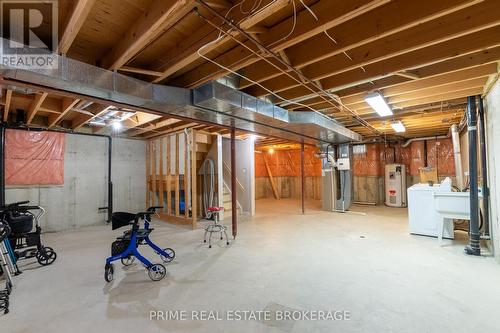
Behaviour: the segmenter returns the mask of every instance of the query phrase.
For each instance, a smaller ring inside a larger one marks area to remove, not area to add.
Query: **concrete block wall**
[[[6,202],[29,200],[33,204],[42,206],[48,211],[41,222],[44,231],[60,231],[92,225],[104,224],[107,217],[106,212],[98,213],[98,208],[107,206],[107,181],[108,143],[107,138],[66,134],[66,142],[64,172],[64,186],[26,186],[6,187]],[[135,140],[113,139],[112,180],[114,184],[114,210],[136,211],[144,208],[145,202],[145,142]]]

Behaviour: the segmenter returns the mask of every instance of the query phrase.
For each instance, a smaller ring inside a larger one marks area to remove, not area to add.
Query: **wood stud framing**
[[[146,201],[148,206],[153,205],[159,205],[165,207],[160,211],[160,215],[163,220],[189,225],[194,228],[197,226],[198,212],[197,172],[198,168],[197,159],[197,144],[196,137],[197,133],[195,129],[189,129],[187,136],[184,131],[180,131],[147,141],[146,151],[147,193]],[[184,201],[184,212],[181,214],[181,202]],[[173,161],[174,167],[171,167]]]

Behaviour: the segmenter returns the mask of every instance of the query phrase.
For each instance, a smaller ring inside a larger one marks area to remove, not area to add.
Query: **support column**
[[[5,204],[5,133],[6,129],[2,124],[0,127],[0,206],[6,205]]]
[[[304,144],[302,141],[301,146],[301,200],[302,210],[302,214],[305,214],[305,163],[304,158],[305,150]]]
[[[480,145],[481,167],[482,185],[484,222],[484,236],[490,236],[489,217],[489,199],[488,176],[487,164],[486,139],[486,135],[485,118],[483,105],[483,101],[480,95],[478,95],[479,112],[480,130]]]
[[[236,193],[237,189],[236,185],[236,158],[235,135],[235,129],[233,126],[231,129],[231,193],[232,215],[232,234],[234,239],[237,234],[237,197]]]
[[[467,118],[469,147],[469,166],[470,200],[470,240],[469,244],[465,249],[465,254],[480,256],[480,248],[479,219],[478,182],[477,178],[478,174],[477,169],[477,120],[475,96],[468,96]]]

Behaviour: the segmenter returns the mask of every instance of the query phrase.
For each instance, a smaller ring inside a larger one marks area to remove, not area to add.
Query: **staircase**
[[[231,192],[229,187],[224,181],[223,188],[223,199],[224,215],[224,219],[225,219],[232,216],[232,205]],[[238,215],[242,213],[242,209],[241,205],[237,200],[237,209]]]

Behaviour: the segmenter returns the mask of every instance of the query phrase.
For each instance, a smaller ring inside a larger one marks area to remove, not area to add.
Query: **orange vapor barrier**
[[[425,141],[414,141],[408,146],[403,148],[401,144],[391,144],[386,147],[383,143],[366,144],[366,151],[363,153],[357,153],[353,155],[353,174],[356,176],[385,176],[385,164],[398,163],[405,164],[407,168],[407,173],[413,176],[419,176],[419,168],[425,167]],[[437,168],[439,176],[453,176],[455,172],[453,146],[451,138],[435,140],[427,140],[427,158],[428,166]]]
[[[453,144],[451,138],[445,138],[447,139],[431,140],[427,141],[428,149],[427,147],[428,155],[428,166],[432,167],[437,168],[438,175],[443,176],[454,176],[455,174],[454,152],[453,148]]]
[[[273,177],[301,177],[300,149],[294,149],[292,150],[275,150],[272,154],[267,151],[263,151],[260,153],[255,153],[255,177],[269,177],[265,166],[264,157],[270,169]],[[314,155],[319,151],[313,147],[313,149],[306,147],[304,154],[305,176],[321,176],[321,160]]]
[[[380,169],[384,165],[380,159],[383,148],[383,145],[373,143],[375,144],[366,144],[366,152],[353,154],[353,174],[356,176],[376,176],[380,175]]]
[[[64,133],[15,130],[8,129],[6,132],[5,145],[5,177],[6,185],[64,185],[64,165],[65,135]]]
[[[412,176],[417,176],[419,175],[419,171],[421,167],[425,167],[425,147],[424,149],[425,144],[424,141],[416,141],[411,143],[410,148],[410,156],[409,171]]]

